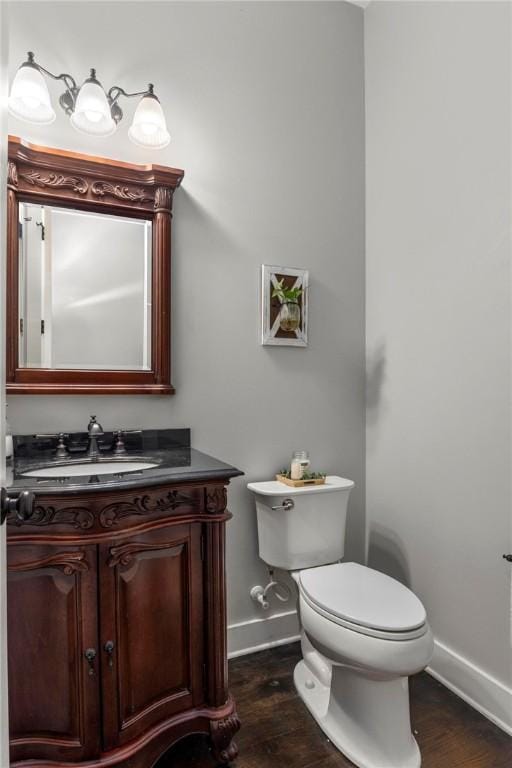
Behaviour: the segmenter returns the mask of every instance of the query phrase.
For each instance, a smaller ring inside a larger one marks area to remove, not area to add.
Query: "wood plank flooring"
[[[353,764],[341,755],[326,738],[307,711],[295,691],[292,676],[294,666],[300,657],[300,645],[294,644],[233,660],[230,664],[230,684],[242,723],[242,728],[238,735],[239,756],[232,768],[352,768]],[[424,673],[411,678],[411,703],[413,728],[422,753],[422,768],[512,768],[512,739],[429,676]],[[187,738],[177,745],[159,761],[156,768],[212,768],[215,764],[209,753],[206,738],[197,736]]]

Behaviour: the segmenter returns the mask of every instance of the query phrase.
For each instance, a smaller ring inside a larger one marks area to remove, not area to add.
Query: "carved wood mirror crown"
[[[13,394],[172,394],[170,359],[170,280],[172,196],[185,174],[181,170],[155,165],[137,165],[32,145],[9,136],[7,200],[7,392]],[[29,242],[30,231],[45,243],[33,252]],[[36,279],[29,275],[29,266],[35,264],[41,273]],[[28,312],[33,302],[42,304]]]

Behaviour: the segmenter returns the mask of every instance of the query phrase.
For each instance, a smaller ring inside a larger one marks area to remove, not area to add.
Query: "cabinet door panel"
[[[203,701],[203,683],[202,568],[199,524],[166,527],[100,547],[101,617],[101,632],[104,697],[104,732],[106,749],[125,743],[156,723]],[[115,644],[111,653],[105,652],[105,643]]]
[[[9,711],[11,742],[11,761],[32,758],[79,760],[94,756],[99,750],[99,667],[91,674],[83,652],[88,648],[97,648],[97,616],[96,547],[9,545],[8,550],[8,644],[9,666]]]

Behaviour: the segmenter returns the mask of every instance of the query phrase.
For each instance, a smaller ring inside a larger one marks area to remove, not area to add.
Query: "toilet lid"
[[[342,563],[302,570],[299,579],[300,587],[311,602],[333,616],[346,620],[363,627],[393,632],[403,632],[421,627],[426,622],[426,612],[421,602],[414,593],[398,581],[376,570],[354,563]]]

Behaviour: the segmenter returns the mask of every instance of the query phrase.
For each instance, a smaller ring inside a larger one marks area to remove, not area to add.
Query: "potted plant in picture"
[[[300,327],[301,317],[301,312],[299,303],[299,299],[304,289],[295,287],[289,288],[284,287],[284,278],[279,281],[277,281],[272,293],[272,298],[277,297],[281,303],[281,307],[279,316],[280,326],[282,330],[287,332],[294,331]]]

